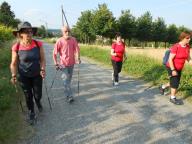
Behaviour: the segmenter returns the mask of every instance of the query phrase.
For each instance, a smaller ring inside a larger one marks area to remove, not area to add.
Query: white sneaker
[[[114,79],[114,73],[112,73],[112,82]]]
[[[120,84],[118,82],[114,82],[114,85],[117,86]]]

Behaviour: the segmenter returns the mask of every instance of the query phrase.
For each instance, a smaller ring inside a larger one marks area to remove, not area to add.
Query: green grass
[[[23,127],[23,118],[21,113],[18,107],[18,101],[17,96],[21,95],[21,94],[20,90],[19,93],[16,94],[14,87],[10,84],[10,77],[9,66],[11,58],[11,54],[10,45],[12,44],[7,42],[5,46],[5,44],[0,46],[1,47],[0,50],[1,55],[0,60],[0,144],[2,143],[3,144],[16,143],[17,140],[20,136],[21,138],[21,127]]]
[[[135,77],[140,78],[155,85],[157,85],[168,82],[167,72],[161,61],[142,55],[136,55],[127,53],[127,59],[123,65],[123,71],[128,74]],[[81,55],[98,61],[104,63],[102,64],[111,65],[110,49],[102,49],[95,46],[89,46],[81,45]],[[192,69],[190,66],[186,66],[182,74],[180,86],[178,95],[180,95],[185,99],[192,102],[192,77],[191,79],[192,73]]]

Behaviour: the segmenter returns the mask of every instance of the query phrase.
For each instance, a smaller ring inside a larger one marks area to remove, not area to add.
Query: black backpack
[[[163,60],[162,64],[165,65],[166,65],[169,59],[170,51],[170,47],[169,49],[165,51],[163,58]],[[178,45],[177,48],[176,55],[178,50]]]

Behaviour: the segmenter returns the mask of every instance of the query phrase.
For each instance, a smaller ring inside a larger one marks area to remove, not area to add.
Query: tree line
[[[72,32],[77,38],[81,42],[90,43],[94,43],[99,37],[103,40],[107,38],[111,41],[114,37],[116,32],[120,32],[125,40],[128,46],[139,46],[143,47],[148,45],[150,43],[154,44],[154,47],[158,47],[158,46],[163,44],[163,47],[167,47],[167,45],[172,44],[178,41],[178,36],[181,31],[192,31],[184,26],[177,27],[175,24],[167,25],[162,17],[158,17],[157,19],[153,20],[151,13],[148,11],[144,13],[144,14],[137,18],[131,14],[130,10],[122,10],[119,18],[115,18],[112,13],[108,8],[106,4],[103,4],[99,4],[97,9],[92,10],[88,10],[81,12],[81,16],[78,19],[76,25],[72,28]]]
[[[1,3],[0,8],[0,37],[1,41],[6,40],[12,37],[8,36],[10,37],[5,37],[7,36],[7,32],[11,32],[11,29],[16,29],[18,25],[21,21],[21,20],[15,17],[15,13],[11,10],[11,6],[6,2],[5,1]],[[45,37],[53,37],[53,34],[49,32],[48,31],[45,27],[44,25],[41,25],[38,29],[37,35],[40,37],[44,38]],[[5,29],[6,27],[6,35],[5,32],[4,27]]]

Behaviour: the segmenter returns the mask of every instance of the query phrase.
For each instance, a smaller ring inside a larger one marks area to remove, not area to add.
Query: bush
[[[14,37],[12,33],[12,30],[14,29],[10,28],[9,28],[1,24],[0,25],[0,43],[13,39]]]

